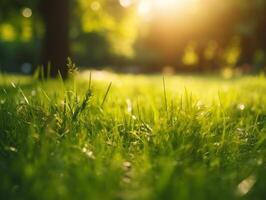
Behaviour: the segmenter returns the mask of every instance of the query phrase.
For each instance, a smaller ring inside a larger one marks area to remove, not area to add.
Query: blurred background
[[[229,76],[233,73],[257,73],[265,71],[266,61],[265,53],[266,49],[266,0],[122,0],[0,0],[0,70],[3,71],[30,74],[38,65],[47,66],[51,65],[64,72],[66,59],[69,55],[80,68],[106,69],[129,73],[150,73],[165,72],[169,73],[184,72],[222,72]]]

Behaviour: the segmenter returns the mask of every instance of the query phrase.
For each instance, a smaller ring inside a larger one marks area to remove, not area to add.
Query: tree
[[[69,0],[22,0],[24,1],[17,0],[13,1],[5,0],[1,0],[1,7],[6,9],[1,9],[0,16],[0,22],[4,22],[7,21],[14,16],[18,16],[23,8],[28,7],[32,9],[36,16],[40,16],[38,20],[42,19],[44,26],[43,44],[42,46],[40,63],[39,64],[43,65],[47,76],[48,72],[48,66],[51,65],[50,73],[51,77],[57,76],[59,70],[63,78],[66,78],[67,76],[66,60],[70,53],[69,36]]]
[[[45,33],[43,43],[42,63],[46,72],[48,73],[49,67],[50,64],[51,68],[50,75],[53,77],[57,76],[58,72],[59,71],[63,78],[67,78],[66,59],[70,55],[69,34],[69,0],[41,0],[40,5],[41,15],[43,19],[45,29]]]

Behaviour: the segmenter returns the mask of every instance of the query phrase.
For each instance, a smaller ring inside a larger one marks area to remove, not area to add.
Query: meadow
[[[175,75],[171,76],[153,75],[127,75],[102,72],[86,72],[72,76],[67,82],[61,79],[41,80],[32,77],[0,74],[0,199],[83,199],[98,200],[102,199],[149,200],[161,199],[196,200],[205,200],[209,199],[226,200],[236,199],[257,200],[266,199],[266,79],[264,75],[236,77],[228,79],[213,75]]]

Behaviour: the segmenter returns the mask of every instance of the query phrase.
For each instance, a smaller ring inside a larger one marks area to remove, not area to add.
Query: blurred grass
[[[58,80],[38,81],[31,77],[0,75],[0,184],[0,199],[179,199],[183,200],[190,199],[266,199],[266,176],[265,170],[266,150],[266,80],[264,76],[249,76],[230,79],[225,79],[215,76],[166,76],[164,86],[162,76],[156,75],[147,76],[141,75],[122,75],[103,72],[93,72],[91,82],[89,73],[83,73],[65,82]],[[112,82],[111,90],[106,91],[110,82]]]

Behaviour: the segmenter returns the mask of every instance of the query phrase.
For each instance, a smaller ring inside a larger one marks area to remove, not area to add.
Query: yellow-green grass
[[[38,81],[31,77],[0,75],[0,199],[149,199],[177,199],[181,200],[232,199],[266,199],[266,80],[264,76],[250,76],[227,79],[209,75],[201,76],[190,75],[176,76],[146,75],[122,75],[103,72],[93,72],[90,80],[90,73],[82,73],[65,82],[59,80]]]

